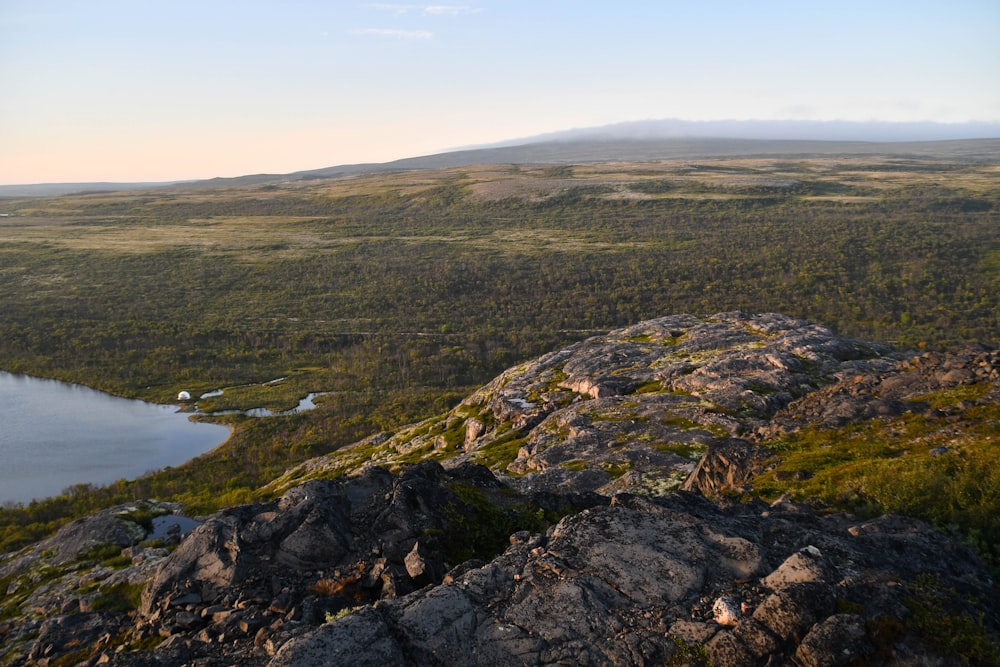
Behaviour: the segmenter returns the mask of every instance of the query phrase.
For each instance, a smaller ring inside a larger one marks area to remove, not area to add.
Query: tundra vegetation
[[[900,348],[936,349],[968,341],[1000,345],[1000,168],[996,157],[788,157],[546,167],[498,165],[220,187],[192,186],[0,201],[0,293],[0,369],[82,383],[124,396],[171,403],[182,389],[194,395],[225,387],[224,395],[199,401],[200,418],[224,421],[235,429],[226,444],[188,464],[99,488],[77,485],[60,497],[0,511],[0,549],[6,551],[44,536],[71,518],[112,504],[150,497],[180,501],[194,514],[254,499],[260,487],[296,462],[443,411],[505,368],[585,336],[665,314],[683,312],[774,311],[827,324],[843,334],[892,343]],[[876,508],[909,510],[944,523],[974,518],[974,509],[924,510],[916,497],[889,498],[879,484],[886,474],[903,475],[906,489],[920,489],[922,473],[940,478],[936,462],[903,471],[888,452],[916,427],[904,421],[853,435],[852,468],[864,471],[867,458],[880,461],[855,484],[844,484],[845,465],[815,456],[827,434],[805,433],[785,442],[786,466],[810,470],[809,483],[792,489],[796,494]],[[312,412],[262,419],[210,413],[232,407],[287,409],[312,391],[327,393]],[[996,489],[994,461],[983,457],[962,474],[984,487]],[[966,492],[938,481],[933,495]],[[982,536],[975,523],[964,526],[972,537]]]

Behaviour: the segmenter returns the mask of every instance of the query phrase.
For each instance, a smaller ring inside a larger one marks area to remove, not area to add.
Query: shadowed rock
[[[287,642],[269,663],[270,667],[322,665],[330,655],[358,655],[359,664],[370,664],[361,642],[378,637],[378,654],[394,665],[662,664],[678,658],[681,644],[701,645],[715,665],[785,664],[838,665],[868,659],[872,665],[892,662],[892,649],[870,628],[905,611],[903,601],[917,589],[920,576],[933,575],[958,598],[970,595],[995,613],[1000,611],[996,599],[985,599],[992,579],[967,550],[919,522],[887,520],[867,525],[841,515],[821,516],[799,509],[787,512],[756,502],[723,509],[691,494],[676,494],[656,502],[622,494],[608,507],[596,507],[564,519],[547,534],[513,546],[489,564],[465,572],[448,583],[367,608]],[[907,563],[901,567],[895,550],[885,550],[885,539],[906,543]],[[856,610],[853,614],[837,613],[835,600]],[[935,659],[928,650],[906,659]],[[724,623],[718,620],[725,599]],[[874,658],[877,645],[884,654]]]

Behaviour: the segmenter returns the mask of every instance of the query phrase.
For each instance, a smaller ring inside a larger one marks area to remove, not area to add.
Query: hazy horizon
[[[986,0],[847,2],[830,5],[769,0],[756,3],[723,0],[707,3],[592,2],[499,0],[454,4],[297,1],[293,3],[94,0],[9,0],[0,7],[0,59],[6,102],[0,109],[0,183],[159,182],[299,171],[345,164],[376,163],[587,128],[669,119],[699,122],[731,119],[865,122],[1000,123],[1000,46],[994,36],[1000,25],[1000,5]]]
[[[895,144],[929,143],[960,140],[1000,139],[1000,124],[974,123],[893,123],[878,121],[868,123],[849,121],[769,121],[751,120],[689,121],[678,119],[662,119],[618,123],[595,127],[577,128],[479,145],[459,147],[382,162],[339,163],[322,166],[319,170],[360,165],[391,165],[402,162],[475,151],[567,142],[658,140],[695,140],[706,139],[727,141],[794,142],[845,144],[865,143],[890,145]],[[25,183],[0,183],[0,196],[15,196],[17,187],[31,188],[31,194],[43,194],[45,186],[122,186],[158,185],[263,175],[279,175],[315,171],[308,169],[297,169],[286,172],[263,172],[235,174],[223,177],[195,178],[182,178],[164,181],[92,181]],[[65,193],[65,187],[52,192]]]

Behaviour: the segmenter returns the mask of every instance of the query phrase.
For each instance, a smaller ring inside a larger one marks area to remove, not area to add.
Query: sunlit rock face
[[[748,314],[738,312],[702,317],[675,314],[585,340],[509,369],[469,397],[449,413],[384,438],[369,455],[348,466],[346,453],[309,461],[274,483],[277,492],[303,478],[350,470],[362,464],[386,464],[432,457],[448,466],[470,461],[485,464],[522,490],[614,493],[624,491],[656,496],[682,486],[707,451],[753,449],[750,441],[793,401],[844,377],[888,371],[897,361],[890,347],[839,336],[828,328],[778,314]],[[729,479],[729,487],[740,483],[742,474]]]

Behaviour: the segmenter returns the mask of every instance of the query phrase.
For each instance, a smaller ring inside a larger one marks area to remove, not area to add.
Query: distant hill
[[[402,159],[383,163],[344,165],[279,175],[260,174],[233,178],[218,178],[192,183],[187,186],[251,185],[261,183],[351,176],[357,174],[460,167],[479,164],[575,164],[620,161],[655,161],[659,160],[740,157],[794,157],[828,155],[894,155],[914,157],[957,158],[971,160],[1000,160],[1000,138],[913,142],[890,142],[701,138],[595,138],[557,139],[504,146],[475,148]]]
[[[678,159],[823,155],[867,155],[880,154],[988,160],[1000,159],[1000,123],[908,123],[828,121],[704,121],[656,120],[631,122],[564,131],[490,145],[378,163],[349,164],[283,174],[262,174],[169,183],[74,183],[23,185],[0,185],[0,197],[51,196],[72,193],[145,189],[183,184],[186,188],[251,185],[405,170],[450,168],[476,164],[557,164]]]
[[[732,138],[737,139],[854,142],[919,142],[993,138],[1000,138],[1000,123],[970,122],[963,123],[859,121],[740,120],[694,121],[671,119],[659,119],[625,122],[596,127],[573,129],[493,144],[488,147],[506,146],[541,143],[553,141],[688,139],[701,138]]]
[[[887,142],[702,138],[665,138],[633,139],[596,138],[551,140],[534,143],[463,150],[398,160],[374,165],[354,165],[300,172],[287,175],[292,178],[318,177],[363,172],[456,167],[475,164],[520,164],[585,163],[615,161],[646,161],[672,159],[822,155],[869,155],[880,154],[937,157],[960,157],[972,159],[994,159],[1000,156],[1000,138],[917,142]]]
[[[82,183],[52,183],[34,184],[0,185],[0,197],[15,197],[56,196],[73,193],[133,190],[140,190],[176,184],[178,182],[138,182],[132,183],[110,182],[84,182]]]

